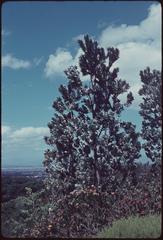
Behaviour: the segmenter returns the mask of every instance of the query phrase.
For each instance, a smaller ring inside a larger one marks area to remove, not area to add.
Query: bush
[[[26,197],[21,197],[2,204],[2,232],[5,237],[32,237],[36,238],[57,237],[57,238],[64,237],[82,238],[83,237],[95,236],[99,232],[106,227],[110,227],[115,221],[125,218],[129,220],[131,216],[141,219],[146,219],[142,216],[160,215],[161,211],[161,193],[160,172],[154,167],[143,173],[141,178],[139,178],[136,185],[131,182],[129,178],[119,187],[114,190],[102,191],[93,185],[85,188],[78,187],[78,189],[72,191],[65,196],[54,194],[54,197],[49,190],[40,190],[40,192],[33,193],[31,188],[26,188],[27,193]],[[151,223],[153,224],[151,219],[147,228],[149,228]]]
[[[68,195],[61,199],[57,200],[57,207],[52,215],[51,222],[52,229],[51,227],[51,232],[53,236],[62,237],[85,237],[96,233],[105,226],[112,223],[113,215],[112,217],[111,211],[112,207],[111,203],[112,199],[112,196],[106,193],[98,192],[93,184],[92,186],[79,190],[75,190]]]
[[[127,219],[122,219],[115,222],[113,224],[111,228],[107,228],[97,235],[98,238],[158,238],[161,234],[161,215],[147,215],[149,216],[141,217],[137,217],[139,216],[134,217],[130,217]]]
[[[47,219],[47,217],[49,206],[46,199],[44,200],[43,196],[44,192],[42,191],[40,192],[34,193],[30,192],[27,197],[19,197],[15,199],[9,201],[2,204],[1,225],[2,235],[5,237],[21,237],[32,236],[32,229],[38,224],[39,226],[40,221],[43,222],[43,217]],[[29,187],[27,191],[31,190]],[[37,235],[36,233],[35,236]]]
[[[93,185],[92,186],[84,189],[71,191],[71,193],[63,197],[58,199],[50,201],[48,205],[49,207],[46,213],[42,214],[37,221],[33,222],[31,229],[31,231],[27,231],[24,236],[27,237],[43,237],[41,236],[50,237],[83,237],[90,236],[95,234],[105,226],[107,226],[111,224],[113,220],[113,217],[111,213],[112,206],[111,202],[113,201],[112,196],[105,193],[99,193]],[[32,219],[36,218],[36,213],[32,213]]]
[[[110,226],[113,222],[122,218],[127,218],[131,216],[147,216],[151,214],[161,214],[161,187],[159,174],[155,177],[149,169],[142,177],[135,186],[131,182],[128,178],[128,181],[114,191],[103,192],[97,189],[93,185],[89,187],[78,190],[75,190],[64,196],[56,197],[55,202],[53,198],[51,205],[52,207],[49,215],[43,222],[39,221],[41,227],[37,225],[33,227],[34,232],[38,232],[38,236],[42,236],[45,232],[45,236],[62,237],[86,237],[94,235],[106,226]]]
[[[25,211],[26,210],[32,205],[31,201],[28,198],[24,197],[18,197],[17,199],[11,200],[2,204],[1,224],[2,235],[5,237],[16,237],[21,236],[22,232],[23,234],[23,229],[25,225],[25,220],[28,216]]]
[[[160,171],[158,168],[152,167],[138,179],[138,183],[135,185],[131,184],[127,182],[122,186],[117,189],[114,194],[115,202],[114,200],[113,210],[114,220],[116,220],[120,219],[124,217],[127,218],[130,216],[136,216],[134,215],[144,216],[152,214],[160,214],[161,212],[161,184],[160,179],[161,181],[160,175],[161,177]],[[156,172],[158,174],[155,174],[155,170]]]

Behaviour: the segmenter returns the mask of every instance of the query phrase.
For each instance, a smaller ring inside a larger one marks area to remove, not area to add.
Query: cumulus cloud
[[[153,4],[149,9],[147,18],[142,21],[137,25],[129,25],[123,24],[119,26],[109,26],[101,32],[100,41],[101,45],[107,47],[111,45],[116,45],[128,42],[145,42],[146,44],[150,44],[154,41],[155,44],[160,43],[161,37],[161,5],[159,4]]]
[[[46,77],[50,77],[56,75],[62,75],[64,70],[73,63],[73,58],[71,54],[68,50],[59,48],[55,53],[54,56],[52,53],[49,57],[45,67],[45,71]]]
[[[47,134],[48,130],[47,128],[41,127],[36,127],[38,128],[32,127],[23,127],[25,128],[21,128],[12,132],[11,137],[13,139],[21,140],[24,139],[36,137],[40,137],[46,134]]]
[[[78,68],[79,70],[79,58],[82,53],[82,50],[80,49],[78,49],[76,55],[73,57],[71,53],[67,50],[63,49],[57,49],[56,53],[54,55],[50,55],[45,67],[44,71],[47,78],[54,78],[56,76],[65,76],[64,72],[68,67],[76,65]],[[80,74],[81,80],[84,81],[88,79],[88,77],[86,76],[82,76],[81,72]]]
[[[117,47],[120,51],[120,57],[114,66],[120,68],[119,77],[126,80],[130,85],[135,98],[134,104],[132,106],[136,109],[141,100],[140,96],[138,95],[138,91],[141,87],[141,83],[139,74],[140,70],[144,69],[148,66],[152,69],[161,69],[161,4],[152,4],[149,8],[147,17],[140,22],[139,24],[135,25],[128,25],[124,24],[118,25],[110,25],[102,30],[98,40],[101,46],[105,48],[110,47]],[[78,65],[78,57],[82,54],[82,50],[78,49],[75,56],[71,56],[73,55],[68,50],[62,49],[58,49],[55,54],[50,55],[45,68],[46,77],[53,77],[57,75],[63,76],[63,71],[71,65]],[[83,38],[83,35],[76,37],[75,39]]]
[[[120,70],[119,76],[129,82],[131,89],[134,94],[136,100],[133,105],[136,109],[141,100],[140,96],[138,95],[138,91],[141,87],[141,83],[139,74],[140,70],[144,69],[148,66],[152,69],[161,69],[161,4],[152,4],[149,9],[147,18],[143,20],[137,25],[129,25],[123,24],[119,26],[109,26],[103,30],[99,38],[99,41],[102,46],[106,48],[111,46],[116,47],[120,50],[120,57],[114,66],[118,66]]]
[[[25,127],[17,129],[14,129],[9,126],[2,126],[2,132],[3,144],[6,144],[11,147],[13,146],[19,148],[20,144],[26,146],[31,147],[32,150],[33,148],[33,146],[41,146],[40,144],[44,143],[43,142],[43,138],[44,136],[49,134],[49,132],[48,128],[44,127]]]
[[[31,63],[29,61],[20,59],[17,58],[12,56],[11,54],[6,54],[8,55],[2,56],[2,67],[7,67],[15,70],[20,69],[28,69],[31,65]]]
[[[78,68],[79,66],[79,58],[82,53],[82,50],[80,49],[78,49],[76,55],[73,57],[71,53],[68,50],[62,49],[59,48],[54,55],[50,55],[45,67],[44,71],[47,78],[52,78],[56,76],[65,76],[64,72],[68,67],[76,65]],[[87,80],[87,76],[82,76],[81,72],[80,75],[80,76],[83,81]]]
[[[19,128],[15,128],[7,125],[3,125],[2,128],[2,165],[21,165],[25,166],[26,165],[40,165],[43,159],[43,153],[46,148],[45,143],[43,137],[49,135],[49,129],[46,127],[33,127],[31,126]]]

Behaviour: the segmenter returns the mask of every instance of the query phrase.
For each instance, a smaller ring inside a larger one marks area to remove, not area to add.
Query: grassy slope
[[[161,233],[161,215],[148,215],[150,216],[140,217],[131,217],[127,219],[122,219],[117,221],[113,223],[112,227],[108,229],[104,229],[104,230],[96,236],[99,238],[156,238],[160,237]]]

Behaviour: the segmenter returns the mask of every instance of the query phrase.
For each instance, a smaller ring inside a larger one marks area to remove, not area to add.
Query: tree
[[[50,136],[45,138],[46,143],[51,147],[45,153],[45,157],[44,164],[49,175],[48,181],[49,185],[54,188],[53,193],[64,194],[69,193],[79,186],[82,187],[94,185],[98,189],[104,191],[107,189],[113,190],[125,180],[129,172],[134,169],[134,161],[140,157],[140,144],[138,140],[139,134],[135,132],[135,125],[129,122],[120,121],[120,115],[124,108],[130,106],[133,100],[132,92],[128,93],[126,103],[121,103],[119,96],[129,90],[129,84],[125,81],[118,78],[118,68],[113,68],[113,64],[119,57],[119,50],[115,48],[109,48],[105,51],[103,48],[99,47],[97,42],[89,38],[89,36],[85,36],[83,41],[79,39],[79,44],[83,52],[79,59],[79,71],[77,66],[72,66],[65,71],[68,81],[68,86],[61,85],[59,89],[61,96],[56,99],[52,105],[55,110],[54,116],[48,126],[50,130]],[[88,77],[88,81],[81,81],[81,74]]]
[[[150,71],[150,67],[140,72],[140,74],[141,80],[143,84],[141,90],[140,88],[139,94],[143,97],[143,101],[140,105],[141,111],[140,109],[140,114],[143,118],[142,125],[142,137],[144,141],[143,147],[147,156],[153,163],[157,163],[160,164],[161,162],[161,123],[162,125],[161,116],[161,91],[162,87],[161,78],[161,72],[156,70]]]

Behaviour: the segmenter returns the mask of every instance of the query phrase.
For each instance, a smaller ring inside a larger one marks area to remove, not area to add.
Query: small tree
[[[99,47],[97,42],[92,40],[88,36],[84,36],[84,41],[79,40],[79,44],[83,52],[79,59],[79,64],[80,70],[75,66],[71,66],[65,73],[68,79],[68,86],[61,85],[59,89],[61,96],[56,99],[53,104],[55,111],[54,116],[48,126],[50,130],[50,137],[45,137],[45,141],[51,148],[46,151],[44,164],[49,174],[49,184],[56,190],[52,193],[66,194],[72,191],[79,186],[82,187],[93,185],[98,189],[104,191],[108,189],[113,190],[124,181],[127,176],[128,172],[134,168],[134,160],[140,157],[140,144],[138,140],[139,134],[135,132],[135,125],[129,122],[120,121],[120,115],[124,108],[129,106],[133,100],[132,92],[128,92],[126,104],[122,104],[118,96],[129,90],[129,84],[125,81],[118,78],[118,68],[113,68],[113,64],[119,57],[119,50],[115,48],[109,48],[105,51],[103,48]],[[88,81],[81,81],[80,71],[83,76],[88,76]]]
[[[139,92],[140,95],[143,96],[143,103],[140,104],[140,109],[141,107],[140,113],[143,118],[142,125],[142,137],[144,141],[143,147],[147,156],[153,163],[157,163],[160,164],[161,162],[161,123],[162,125],[161,116],[161,91],[162,87],[161,78],[161,72],[159,71],[153,70],[153,72],[150,71],[150,67],[145,70],[140,72],[140,74],[141,80],[143,84],[142,87]]]

